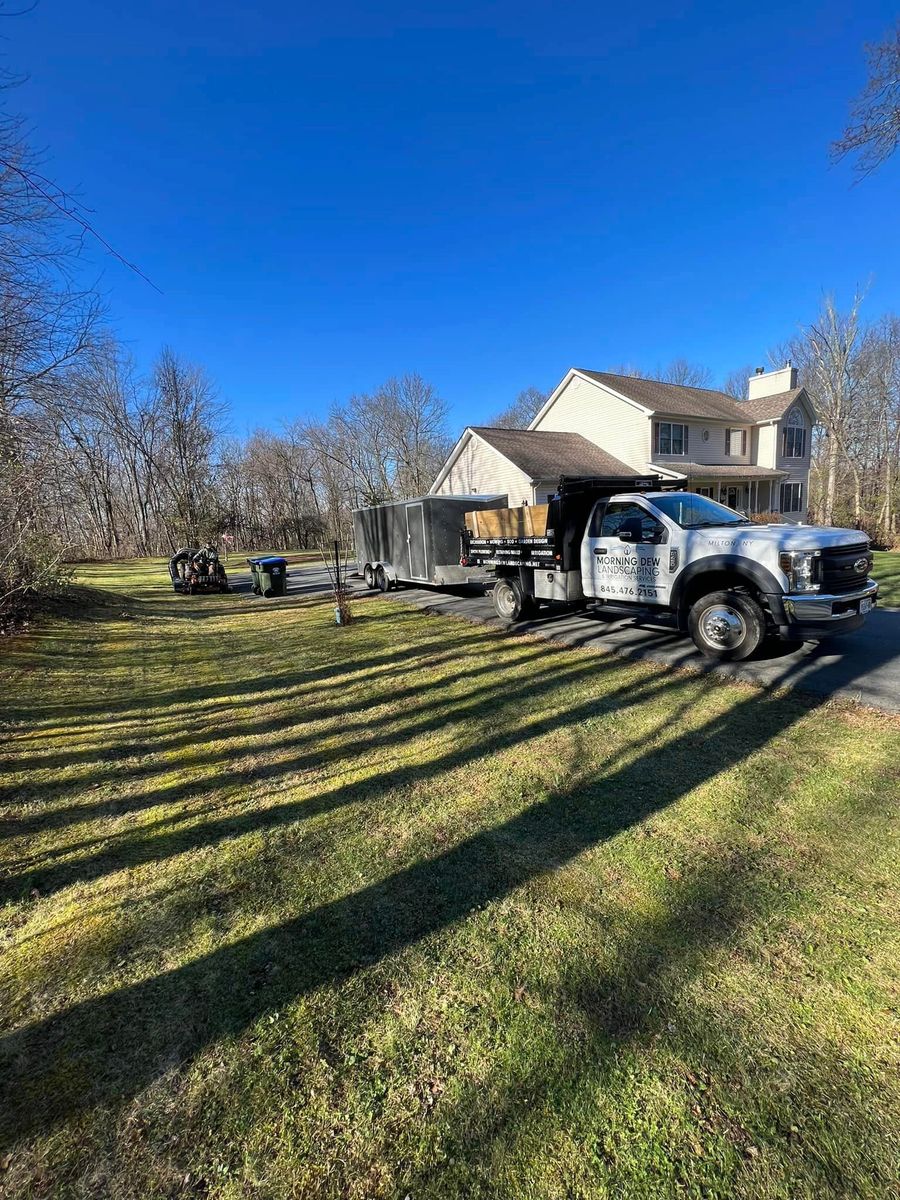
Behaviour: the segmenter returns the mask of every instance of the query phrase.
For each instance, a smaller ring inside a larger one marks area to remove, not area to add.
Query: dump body
[[[466,512],[505,507],[507,496],[462,496],[429,495],[418,498],[359,509],[353,512],[354,535],[359,571],[364,574],[383,566],[392,581],[448,586],[468,582],[475,573],[460,565],[461,538],[464,533]]]

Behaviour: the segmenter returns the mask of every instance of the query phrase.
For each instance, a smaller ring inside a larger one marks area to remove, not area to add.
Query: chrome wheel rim
[[[496,606],[501,616],[505,618],[509,618],[513,616],[515,610],[516,604],[515,596],[511,588],[502,585],[496,593]]]
[[[730,649],[739,644],[746,634],[746,625],[742,614],[736,609],[727,605],[715,605],[704,611],[699,624],[702,636],[707,643],[716,649]]]

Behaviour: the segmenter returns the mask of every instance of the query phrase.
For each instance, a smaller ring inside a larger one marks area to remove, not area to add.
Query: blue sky
[[[551,387],[572,364],[601,370],[627,361],[649,369],[678,355],[706,363],[719,375],[754,360],[813,316],[824,290],[847,300],[856,286],[870,284],[869,315],[900,307],[899,160],[855,187],[849,164],[830,165],[827,151],[865,77],[862,45],[888,31],[898,11],[888,3],[676,3],[617,6],[589,3],[316,4],[82,0],[40,0],[34,13],[4,22],[7,64],[31,74],[14,98],[48,153],[47,172],[89,204],[105,237],[155,281],[163,295],[93,251],[117,330],[144,365],[163,342],[207,366],[233,408],[236,431],[327,409],[328,404],[404,371],[419,371],[451,402],[454,424],[485,420],[527,386]]]

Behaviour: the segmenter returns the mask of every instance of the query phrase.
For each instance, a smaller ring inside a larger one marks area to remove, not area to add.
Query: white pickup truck
[[[602,605],[670,612],[706,656],[722,660],[747,659],[767,636],[812,640],[857,629],[876,603],[878,584],[868,576],[873,561],[867,536],[855,530],[784,524],[753,525],[745,515],[691,492],[652,490],[653,480],[636,479],[632,491],[615,491],[608,480],[562,480],[558,497],[547,505],[544,531],[536,508],[530,511],[527,534],[516,531],[516,515],[526,510],[500,510],[488,515],[492,528],[483,532],[474,513],[462,540],[461,565],[486,568],[497,577],[492,597],[498,616],[510,622],[532,615],[539,604]]]

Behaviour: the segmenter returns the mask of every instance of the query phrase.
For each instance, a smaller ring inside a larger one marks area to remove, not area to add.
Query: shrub
[[[781,514],[773,511],[765,511],[750,514],[750,519],[753,523],[760,524],[773,524],[782,523],[782,518]]]

